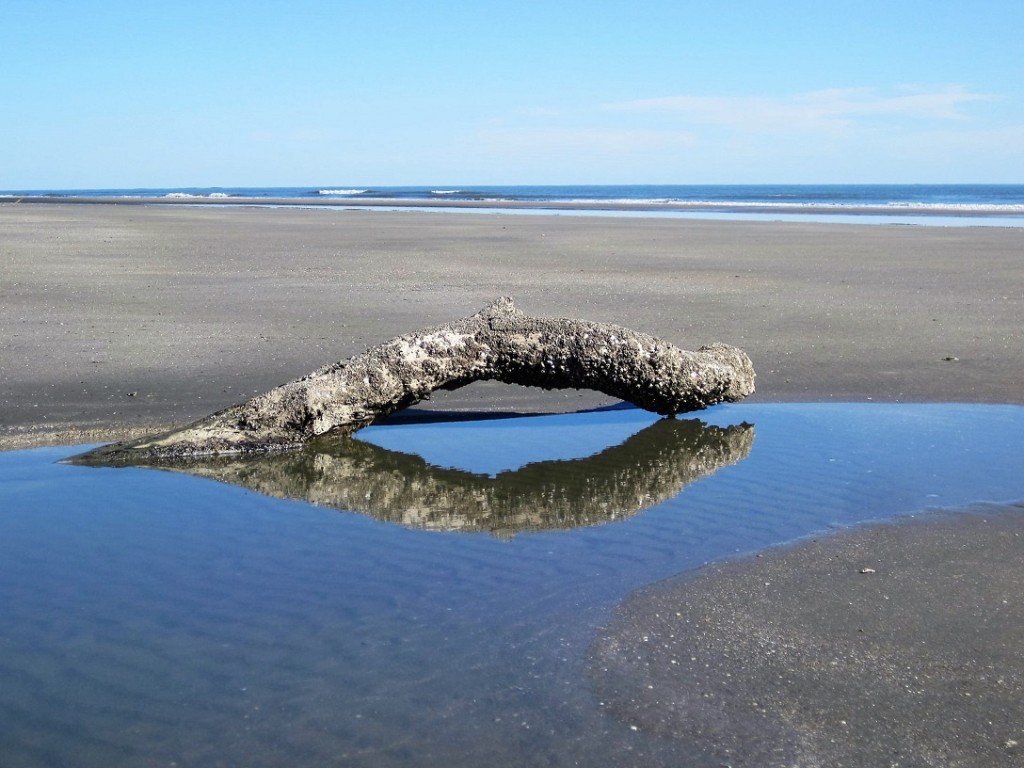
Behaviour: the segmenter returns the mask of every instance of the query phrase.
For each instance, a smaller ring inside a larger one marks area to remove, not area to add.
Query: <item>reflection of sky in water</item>
[[[12,766],[127,766],[165,764],[420,766],[692,764],[685,745],[648,738],[603,715],[587,686],[582,666],[589,643],[616,603],[633,590],[712,559],[785,541],[837,524],[977,501],[1024,499],[1023,408],[1008,406],[788,405],[740,404],[694,414],[712,425],[752,422],[757,433],[749,456],[687,486],[678,496],[620,522],[573,530],[522,534],[510,539],[409,529],[184,475],[140,469],[98,469],[55,464],[69,449],[0,453],[0,753]],[[648,413],[614,411],[566,418],[574,427],[560,434],[563,417],[441,426],[421,424],[365,430],[365,440],[419,440],[431,461],[494,473],[500,463],[468,435],[479,429],[485,443],[532,446],[508,465],[544,458],[582,423],[624,438],[651,422]],[[569,441],[573,455],[592,455],[595,447]]]
[[[590,217],[681,219],[700,219],[724,221],[742,221],[808,223],[929,226],[940,227],[1024,227],[1024,217],[1012,215],[961,215],[882,213],[804,213],[784,211],[756,212],[752,211],[672,210],[657,211],[653,210],[638,211],[622,210],[573,210],[442,207],[395,206],[374,206],[379,211],[406,211],[411,210],[439,213],[476,213],[481,214]],[[340,206],[334,210],[353,210]]]
[[[599,453],[607,447],[621,443],[637,432],[661,418],[654,414],[633,408],[604,410],[599,413],[577,413],[546,416],[438,423],[413,429],[408,425],[373,426],[356,433],[359,439],[390,450],[420,455],[434,466],[460,469],[492,476],[500,472],[518,469],[529,463],[582,458]]]

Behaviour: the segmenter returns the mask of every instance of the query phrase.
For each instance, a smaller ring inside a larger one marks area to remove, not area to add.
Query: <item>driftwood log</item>
[[[354,357],[326,367],[172,432],[97,449],[86,463],[135,463],[141,458],[165,458],[274,451],[298,448],[312,438],[332,432],[355,431],[379,418],[420,401],[439,389],[455,389],[481,379],[551,389],[592,389],[663,415],[673,415],[743,398],[754,391],[754,370],[748,357],[738,348],[718,343],[706,345],[696,352],[685,351],[657,338],[615,325],[578,320],[528,317],[516,310],[511,299],[501,297],[478,313],[461,320],[397,337]]]

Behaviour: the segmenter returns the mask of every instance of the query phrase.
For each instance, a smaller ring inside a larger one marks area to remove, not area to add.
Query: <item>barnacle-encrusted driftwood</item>
[[[226,453],[263,452],[294,448],[317,436],[336,431],[353,431],[394,411],[420,401],[439,389],[454,389],[482,379],[552,389],[593,389],[666,416],[701,409],[720,402],[738,400],[754,391],[754,370],[748,357],[737,348],[715,342],[695,352],[685,351],[652,336],[614,325],[580,320],[536,318],[518,312],[509,298],[500,298],[478,313],[458,321],[397,337],[350,359],[326,367],[180,429],[157,436],[109,446],[93,454],[90,463],[131,463],[139,457],[168,458]]]

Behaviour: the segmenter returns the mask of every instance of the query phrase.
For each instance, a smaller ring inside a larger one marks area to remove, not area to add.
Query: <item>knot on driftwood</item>
[[[572,319],[535,318],[519,313],[511,299],[503,296],[470,317],[403,335],[170,433],[105,447],[82,457],[89,463],[131,463],[134,457],[167,458],[225,453],[264,452],[294,448],[319,435],[342,430],[353,431],[399,409],[417,403],[439,389],[453,389],[484,379],[549,389],[592,389],[663,415],[699,410],[724,401],[736,401],[755,391],[752,361],[739,349],[722,343],[709,344],[692,353],[650,335],[611,324]]]

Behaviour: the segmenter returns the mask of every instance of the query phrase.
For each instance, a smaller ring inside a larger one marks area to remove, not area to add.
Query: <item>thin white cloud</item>
[[[506,128],[489,130],[486,135],[489,140],[505,150],[560,150],[612,152],[617,153],[692,145],[696,139],[690,132],[674,130],[613,129],[557,127],[542,128],[533,127],[517,129]]]
[[[482,162],[500,161],[516,167],[522,177],[579,178],[582,167],[594,178],[616,178],[671,182],[680,180],[755,181],[843,181],[1013,178],[1022,156],[1019,125],[1008,126],[979,106],[996,98],[958,85],[951,86],[890,89],[839,88],[777,96],[680,96],[598,105],[590,109],[568,110],[563,114],[524,117],[524,112],[483,122],[463,147]]]
[[[782,96],[674,96],[630,101],[604,105],[610,111],[673,113],[688,122],[738,128],[755,127],[761,130],[783,129],[789,131],[803,129],[809,130],[842,129],[859,120],[867,118],[896,118],[931,121],[961,120],[967,118],[961,108],[973,102],[993,100],[991,95],[973,93],[958,84],[937,89],[901,91],[883,95],[870,88],[828,89]]]

